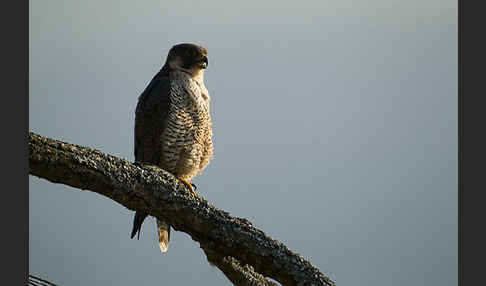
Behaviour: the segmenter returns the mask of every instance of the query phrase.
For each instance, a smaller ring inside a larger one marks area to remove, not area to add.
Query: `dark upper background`
[[[170,46],[183,42],[197,42],[208,49],[209,67],[204,78],[212,98],[215,156],[208,168],[194,180],[200,193],[212,203],[236,216],[247,217],[258,227],[308,259],[339,285],[410,285],[457,285],[457,1],[444,0],[410,1],[255,1],[170,1],[29,1],[29,129],[42,135],[94,148],[133,161],[133,123],[136,99],[163,63]],[[144,223],[140,242],[129,238],[133,212],[97,194],[75,190],[31,176],[29,180],[29,264],[30,272],[63,285],[211,285],[229,285],[219,270],[210,266],[196,243],[183,233],[173,232],[168,253],[161,255],[155,239],[155,222],[152,217]]]

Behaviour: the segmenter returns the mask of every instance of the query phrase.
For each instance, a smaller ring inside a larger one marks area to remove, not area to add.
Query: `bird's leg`
[[[194,189],[196,188],[196,186],[192,183],[184,179],[179,178],[181,179],[180,180],[190,191],[193,195],[196,195],[196,193]],[[194,188],[193,187],[194,185]]]

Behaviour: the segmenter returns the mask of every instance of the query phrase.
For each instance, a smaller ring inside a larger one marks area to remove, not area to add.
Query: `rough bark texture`
[[[217,267],[236,285],[276,285],[264,277],[270,277],[278,281],[283,285],[336,285],[300,255],[288,249],[285,245],[252,226],[248,220],[231,216],[230,214],[213,206],[202,197],[191,195],[180,181],[164,170],[150,166],[137,166],[124,159],[105,154],[97,150],[47,138],[29,132],[29,173],[52,182],[65,184],[80,189],[93,191],[112,199],[131,210],[140,210],[169,222],[174,229],[188,234],[199,243],[211,264]]]

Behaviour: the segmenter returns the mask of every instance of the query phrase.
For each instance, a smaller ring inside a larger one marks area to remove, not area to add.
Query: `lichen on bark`
[[[265,277],[270,277],[284,285],[336,285],[325,276],[314,266],[300,255],[290,250],[283,244],[253,226],[247,219],[234,217],[227,212],[216,208],[201,196],[192,195],[179,180],[169,173],[157,167],[133,164],[127,160],[110,155],[94,149],[48,138],[29,132],[29,173],[52,182],[65,184],[79,189],[92,191],[110,198],[131,210],[140,210],[166,221],[176,230],[188,233],[194,241],[198,242],[212,265],[217,267],[236,285],[276,285]]]

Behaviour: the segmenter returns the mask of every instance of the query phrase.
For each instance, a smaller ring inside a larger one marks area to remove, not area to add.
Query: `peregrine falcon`
[[[213,151],[211,120],[209,106],[210,97],[203,80],[204,71],[208,66],[207,50],[199,45],[184,43],[173,46],[170,50],[165,63],[139,97],[135,113],[135,130],[134,147],[135,163],[154,165],[171,173],[184,183],[191,192],[195,193],[189,180],[202,171],[210,161]],[[170,236],[170,225],[166,222],[157,219],[159,246],[162,252],[167,252]],[[137,233],[139,238],[142,223],[148,214],[138,211],[135,214],[131,236],[132,240]]]

